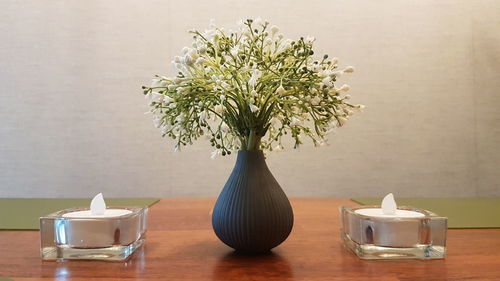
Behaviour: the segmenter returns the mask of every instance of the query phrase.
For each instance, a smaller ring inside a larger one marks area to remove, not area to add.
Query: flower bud
[[[337,92],[342,93],[342,92],[346,92],[350,90],[350,86],[346,84],[345,84],[343,85],[342,85],[340,89],[337,90]]]
[[[271,32],[273,36],[274,35],[279,32],[279,28],[275,25],[274,24],[271,28]]]
[[[346,73],[350,73],[354,72],[354,68],[353,66],[349,66],[347,67],[342,71]]]
[[[276,89],[276,94],[281,95],[285,94],[286,92],[285,88],[281,85]]]

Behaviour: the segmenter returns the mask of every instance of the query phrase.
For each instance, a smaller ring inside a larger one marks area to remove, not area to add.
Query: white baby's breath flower
[[[276,128],[280,128],[282,125],[281,121],[276,117],[274,117],[270,119],[270,122],[271,126],[272,126]]]
[[[169,124],[165,124],[165,125],[161,127],[161,133],[164,134],[165,134],[173,127]]]
[[[343,126],[348,120],[347,118],[343,117],[338,117],[338,120],[337,118],[339,125],[339,126]]]
[[[178,144],[176,144],[173,149],[173,152],[180,152],[180,145]]]
[[[191,66],[193,65],[195,61],[194,61],[193,57],[188,54],[186,54],[184,58],[184,61],[186,65]]]
[[[290,123],[290,127],[298,126],[301,125],[302,121],[301,123],[301,120],[295,117],[292,117]]]
[[[181,78],[177,77],[173,79],[174,84],[179,84],[186,81],[188,79],[184,78]]]
[[[274,24],[271,28],[271,33],[273,36],[279,32],[279,28],[275,25]]]
[[[207,49],[206,45],[202,45],[198,47],[198,52],[200,55],[204,55],[206,53]]]
[[[174,66],[177,71],[183,72],[184,68],[184,65],[180,63],[175,63]]]
[[[175,101],[172,97],[168,96],[164,96],[163,101],[164,103],[168,105],[169,104]]]
[[[346,84],[345,84],[341,86],[342,87],[338,89],[337,92],[341,93],[346,92],[350,90],[350,86]]]
[[[252,73],[252,75],[248,83],[249,85],[253,87],[254,86],[258,83],[257,82],[261,75],[262,74],[260,70],[256,69],[254,69]]]
[[[245,24],[243,20],[241,19],[239,19],[236,24],[240,31],[244,28],[245,28]]]
[[[309,36],[305,39],[305,42],[309,44],[310,44],[314,42],[315,41],[315,37]]]
[[[182,114],[180,115],[179,115],[175,118],[175,122],[178,123],[182,122],[184,120],[184,116]]]
[[[362,111],[364,108],[365,110],[365,105],[359,104],[355,106],[356,108]]]
[[[329,59],[326,55],[320,60],[314,58],[312,50],[315,38],[310,36],[298,41],[285,40],[278,27],[258,18],[252,21],[239,21],[239,30],[226,32],[216,26],[213,20],[204,32],[193,31],[194,40],[182,49],[182,54],[173,58],[172,63],[179,75],[170,78],[157,75],[150,88],[144,86],[145,96],[149,103],[154,125],[161,130],[162,136],[173,138],[177,144],[174,150],[179,151],[181,145],[188,144],[197,139],[208,138],[217,149],[211,153],[212,158],[239,149],[256,148],[278,151],[283,149],[281,133],[291,135],[297,148],[302,138],[309,137],[317,147],[326,143],[326,133],[345,124],[355,111],[364,109],[364,105],[353,105],[349,103],[350,95],[345,94],[351,89],[347,84],[335,89],[334,83],[342,74],[354,72],[352,65],[339,70],[337,58]],[[246,134],[253,128],[261,132],[267,129],[268,137],[255,139]],[[316,111],[326,113],[315,117],[310,115]],[[257,122],[251,121],[257,117],[263,118]]]
[[[252,113],[259,111],[259,108],[255,105],[254,104],[250,104],[249,107],[251,112],[254,112]]]
[[[230,51],[231,55],[235,57],[237,56],[240,51],[239,46],[237,45],[233,47]]]
[[[153,119],[153,123],[156,128],[159,128],[161,126],[162,118],[159,116],[154,116]]]
[[[218,104],[214,107],[214,111],[218,114],[222,114],[225,110],[225,107],[223,105],[219,104]]]
[[[328,139],[324,138],[324,139],[318,141],[317,144],[317,145],[321,147],[324,146],[328,145]]]
[[[316,96],[312,98],[310,102],[311,102],[312,105],[319,105],[321,101],[321,98],[317,96]]]
[[[209,28],[213,29],[216,28],[215,19],[210,19],[209,24]]]
[[[216,158],[217,156],[217,155],[221,154],[221,151],[220,150],[216,150],[211,153],[211,158],[212,160]]]
[[[149,95],[150,101],[151,102],[161,103],[163,101],[164,97],[164,95],[158,92],[151,92],[151,93],[150,97]]]
[[[283,41],[282,41],[280,45],[278,47],[276,51],[276,53],[280,53],[287,50],[287,49],[291,48],[292,44],[291,46],[292,40],[288,39],[287,39]]]
[[[152,82],[151,87],[162,87],[166,86],[166,82],[160,79],[153,79]]]
[[[206,59],[202,57],[198,57],[200,58],[197,58],[195,64],[200,65],[202,65],[206,60]]]
[[[201,122],[205,121],[207,117],[207,113],[204,111],[203,111],[198,115],[199,117],[199,121]]]
[[[281,85],[276,89],[276,94],[281,95],[285,94],[286,92],[285,88]]]

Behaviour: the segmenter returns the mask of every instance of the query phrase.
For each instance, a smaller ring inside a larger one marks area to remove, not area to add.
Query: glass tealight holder
[[[362,259],[434,259],[445,258],[446,252],[447,218],[439,216],[429,211],[419,209],[411,207],[398,207],[399,210],[404,210],[422,213],[424,215],[420,217],[376,217],[364,215],[356,212],[356,210],[367,208],[380,208],[380,206],[360,206],[348,207],[344,206],[340,208],[341,216],[341,238],[345,246]]]
[[[126,260],[140,247],[144,244],[147,225],[148,207],[111,207],[117,209],[130,210],[128,214],[115,217],[99,217],[95,218],[65,217],[64,215],[70,213],[89,210],[84,208],[66,209],[40,218],[41,252],[41,256],[43,260],[61,260],[68,259],[91,260],[121,261]]]

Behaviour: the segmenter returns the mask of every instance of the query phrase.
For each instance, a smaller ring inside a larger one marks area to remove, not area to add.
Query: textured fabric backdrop
[[[500,1],[435,0],[329,1],[314,0],[302,1],[224,1],[38,0],[0,1],[0,197],[90,197],[101,191],[107,196],[216,196],[227,178],[235,160],[234,155],[211,161],[208,143],[199,143],[176,154],[171,151],[172,142],[161,139],[149,116],[143,114],[147,108],[139,86],[149,83],[153,74],[174,74],[169,61],[192,39],[185,31],[192,28],[204,29],[212,17],[222,26],[233,27],[238,19],[261,16],[280,26],[286,37],[316,36],[317,54],[328,53],[339,58],[342,65],[355,65],[355,73],[339,81],[352,85],[353,102],[367,105],[365,112],[357,115],[331,138],[331,146],[317,149],[309,147],[269,155],[268,164],[289,196],[380,196],[388,192],[401,196],[500,196],[500,89]]]

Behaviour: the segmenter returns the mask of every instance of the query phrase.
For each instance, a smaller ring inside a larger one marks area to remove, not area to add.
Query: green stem
[[[247,143],[246,150],[259,150],[260,148],[261,137],[257,135],[255,130],[250,130],[250,132]]]

